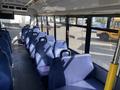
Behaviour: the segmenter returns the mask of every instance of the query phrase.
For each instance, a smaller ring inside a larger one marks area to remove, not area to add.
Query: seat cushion
[[[55,90],[104,90],[104,84],[100,83],[100,82],[93,78],[88,78],[90,79],[83,80],[79,82],[69,85],[62,87],[58,89]]]
[[[94,90],[92,89],[84,88],[80,87],[72,86],[66,86],[62,87],[54,90]]]
[[[71,86],[75,86],[84,88],[88,88],[94,90],[103,90],[104,88],[104,84],[100,83],[100,82],[93,78],[88,78],[90,79],[83,80],[79,82],[77,82],[73,84],[71,84]]]

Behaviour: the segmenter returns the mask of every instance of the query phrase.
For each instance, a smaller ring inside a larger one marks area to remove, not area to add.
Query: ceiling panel
[[[75,14],[73,13],[79,14],[84,13],[82,14],[86,13],[85,14],[91,13],[89,14],[94,13],[102,13],[102,11],[107,13],[109,10],[109,14],[110,12],[112,13],[114,12],[115,14],[117,9],[117,11],[119,11],[120,9],[120,0],[39,0],[39,1],[33,4],[32,4],[31,8],[34,8],[39,14],[43,14],[48,13],[46,14],[50,13],[49,14],[53,13],[52,14],[60,13],[64,14],[62,13],[69,14]],[[120,13],[120,12],[117,12],[118,13]]]
[[[28,2],[30,1],[28,0],[1,0],[1,4],[2,3],[6,4],[4,3],[11,4],[20,5],[24,5]]]

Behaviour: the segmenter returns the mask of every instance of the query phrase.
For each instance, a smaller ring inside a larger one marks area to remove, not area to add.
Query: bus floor
[[[44,86],[43,88],[40,77],[35,68],[35,64],[33,64],[33,62],[30,58],[27,52],[27,50],[25,50],[25,47],[21,45],[21,46],[16,45],[14,46],[13,47],[13,51],[12,56],[13,60],[13,64],[12,68],[13,67],[12,71],[13,77],[13,87],[14,89],[12,90],[44,90]]]

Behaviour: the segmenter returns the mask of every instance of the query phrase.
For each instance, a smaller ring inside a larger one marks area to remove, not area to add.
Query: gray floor
[[[40,77],[36,71],[35,66],[29,56],[27,52],[24,47],[25,46],[14,46],[13,49],[13,55],[12,53],[13,61],[13,71],[14,81],[13,79],[14,85],[14,90],[44,90],[41,82]]]

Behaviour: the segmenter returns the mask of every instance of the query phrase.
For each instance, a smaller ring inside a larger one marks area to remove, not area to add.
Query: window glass
[[[2,27],[7,29],[9,32],[12,40],[14,41],[16,37],[19,38],[21,38],[19,36],[20,34],[19,33],[21,32],[21,28],[23,28],[23,26],[27,25],[25,24],[30,24],[30,16],[20,15],[14,15],[14,19],[0,19],[0,21],[2,25]],[[34,18],[33,19],[34,21]]]
[[[31,27],[35,26],[36,24],[36,18],[32,18],[31,21]]]
[[[48,17],[48,25],[49,35],[50,35],[54,36],[54,18],[52,17]]]
[[[81,54],[84,53],[85,47],[85,42],[86,32],[86,28],[83,28],[71,26],[69,32],[69,46],[71,49],[76,51]]]
[[[61,17],[61,23],[65,23],[65,17]]]
[[[92,20],[92,27],[105,28],[107,28],[107,19],[109,18],[105,17],[93,17]]]
[[[54,17],[56,18],[56,23],[60,23],[60,17],[58,16]]]
[[[120,17],[115,17],[111,18],[111,21],[110,28],[113,29],[117,30],[120,29]]]
[[[113,57],[115,50],[117,42],[117,39],[119,38],[111,37],[111,33],[110,33],[103,31],[97,31],[99,30],[93,31],[92,29],[91,40],[90,49],[90,53],[92,56],[93,57],[93,61],[104,68],[108,70],[109,69],[109,65],[113,59]]]
[[[62,40],[66,41],[66,26],[62,24],[56,24],[56,39],[58,40]]]
[[[69,18],[69,24],[74,24],[75,26],[76,22],[76,18]]]
[[[77,18],[77,25],[82,25],[86,26],[87,25],[86,22],[87,18]]]
[[[45,16],[43,17],[42,18],[43,30],[43,32],[47,32],[47,26],[46,17]]]

